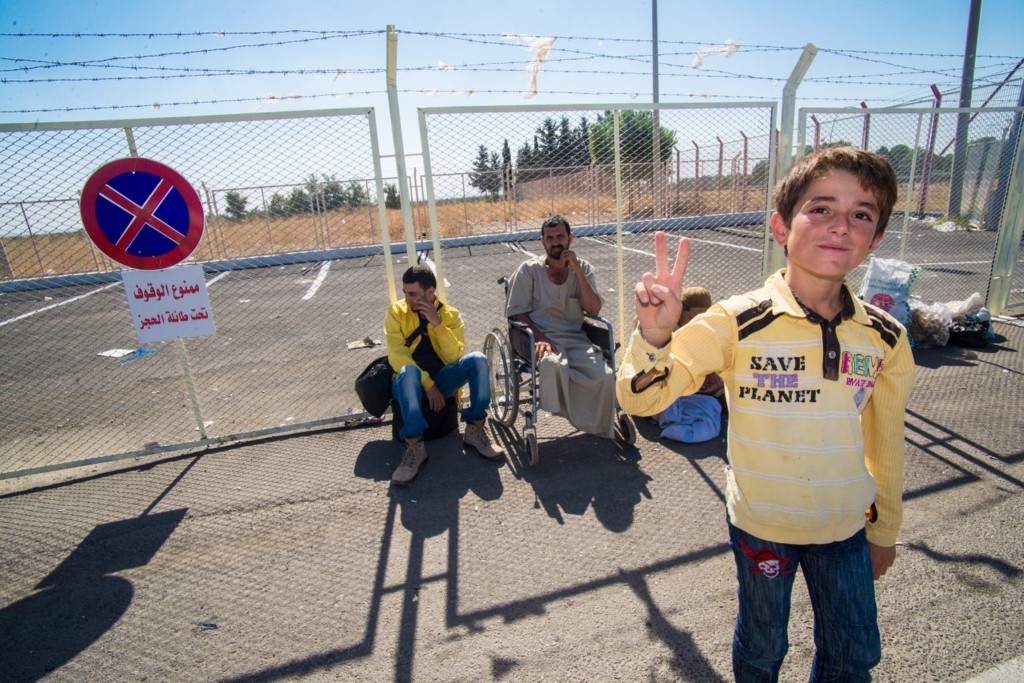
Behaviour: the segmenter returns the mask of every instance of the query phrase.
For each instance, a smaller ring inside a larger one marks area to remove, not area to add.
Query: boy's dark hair
[[[862,188],[872,193],[878,203],[879,215],[876,236],[883,233],[897,199],[898,183],[895,172],[888,160],[878,154],[847,146],[818,149],[799,159],[776,185],[773,196],[774,207],[788,226],[796,208],[796,203],[810,184],[834,170],[844,170],[856,176]]]
[[[436,288],[437,284],[436,276],[429,266],[422,264],[418,264],[407,269],[402,277],[403,284],[420,284],[424,290],[431,288]]]
[[[564,225],[567,234],[571,234],[570,224],[563,216],[555,214],[546,218],[541,227],[541,232],[542,236],[545,228],[556,227]]]
[[[710,293],[706,288],[700,287],[689,287],[683,289],[680,295],[680,299],[684,310],[688,311],[695,307],[708,309],[712,304],[712,298]]]

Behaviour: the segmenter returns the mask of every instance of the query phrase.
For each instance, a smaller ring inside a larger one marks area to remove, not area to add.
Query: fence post
[[[619,332],[619,342],[623,349],[626,345],[624,321],[624,297],[623,293],[624,287],[622,229],[622,190],[620,140],[620,112],[617,108],[613,113],[614,166],[615,172],[615,194],[616,216],[617,254],[617,284],[619,303],[619,318],[617,328]]]
[[[396,67],[398,38],[394,25],[389,24],[386,28],[387,34],[387,47],[386,80],[397,175],[407,252],[407,260],[411,265],[415,259],[415,238],[407,180],[405,156],[397,91]],[[444,288],[442,284],[438,292]]]
[[[907,233],[909,221],[911,200],[914,193],[914,185],[916,174],[916,170],[921,131],[923,120],[923,114],[919,114],[914,146],[911,158],[911,164],[907,191],[904,199],[903,226],[900,248],[900,260],[905,260],[905,255],[907,239]]]
[[[1008,142],[1002,146],[999,159],[997,184],[989,198],[989,209],[985,218],[986,229],[991,229],[987,226],[997,226],[1001,218],[1006,191],[1010,178],[1010,170],[1013,159],[1012,155],[1022,131],[1022,114],[1018,112],[1014,115],[1011,125]],[[1017,106],[1024,107],[1024,81],[1023,79],[1018,97]]]
[[[3,240],[2,236],[0,236],[0,278],[6,279],[15,277],[13,271]]]
[[[718,169],[716,188],[716,200],[720,200],[720,195],[722,187],[723,166],[724,154],[724,146],[723,142],[719,136],[716,136],[719,146]]]
[[[271,253],[274,253],[275,248],[274,247],[273,237],[268,212],[265,195],[264,188],[260,187],[261,202],[262,210],[261,212],[263,217],[268,236],[268,239]]]
[[[868,151],[869,149],[870,121],[871,116],[870,113],[865,113],[862,133],[862,140],[861,149]],[[866,102],[862,101],[860,104],[861,108],[866,109],[868,108]]]
[[[431,231],[438,296],[442,297],[442,301],[446,301],[443,268],[439,235],[439,224],[436,207],[436,197],[434,191],[433,176],[427,134],[425,116],[423,110],[418,110],[418,116],[420,124],[420,128],[425,187],[427,203],[428,218]]]
[[[742,131],[739,132],[743,139],[743,150],[742,181],[741,210],[745,211],[748,191],[748,143],[748,136]]]
[[[936,111],[932,114],[930,126],[928,144],[926,151],[922,176],[922,185],[920,197],[918,205],[918,214],[922,216],[925,214],[930,172],[931,168],[936,140],[939,115],[938,111],[941,105],[942,95],[936,85],[932,83],[931,87],[934,97],[934,102],[933,107]]]
[[[390,303],[397,302],[397,297],[391,250],[389,227],[387,216],[386,197],[383,184],[383,175],[376,122],[373,109],[368,109],[367,116],[377,193],[378,214],[380,225],[385,271]]]
[[[796,91],[819,50],[813,43],[807,43],[783,89],[782,107],[777,156],[778,174],[784,174],[791,165],[793,157],[793,134],[795,118]],[[766,251],[763,259],[762,270],[765,279],[773,272],[785,265],[783,249],[772,240],[772,249]]]
[[[699,147],[696,141],[691,141],[695,149],[695,174],[694,183],[695,205],[695,212],[700,213],[700,183],[701,179],[700,174]]]
[[[1020,112],[1015,115],[1016,150],[1013,167],[1007,184],[1006,199],[999,230],[987,305],[993,315],[1000,315],[1008,303],[1016,263],[1018,250],[1024,231],[1024,135],[1020,135]]]
[[[950,216],[960,216],[962,203],[962,193],[968,159],[970,113],[961,110],[957,117],[953,163],[951,172],[950,191],[947,212]],[[969,12],[967,34],[964,55],[960,91],[959,108],[970,108],[974,79],[974,72],[977,49],[978,30],[980,22],[981,0],[971,0]]]
[[[36,258],[40,275],[45,275],[45,269],[43,265],[37,243],[31,227],[30,221],[24,206],[24,202],[19,202],[19,207],[23,217]]]

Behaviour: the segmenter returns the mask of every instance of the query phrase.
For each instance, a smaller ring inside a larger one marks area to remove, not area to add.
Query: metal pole
[[[613,114],[614,156],[616,211],[617,259],[617,277],[619,320],[618,319],[619,342],[623,349],[626,345],[624,315],[625,304],[624,295],[623,249],[622,234],[622,194],[620,140],[620,111],[616,109]]]
[[[374,113],[372,109],[367,112],[367,116],[374,170],[377,198],[378,215],[380,226],[383,254],[389,299],[391,303],[395,303],[397,298],[389,229],[381,160],[378,135]]]
[[[814,149],[817,150],[820,146],[820,123],[816,117],[813,113],[809,118],[811,119],[814,125],[815,130],[814,137]]]
[[[197,430],[201,439],[208,439],[205,427],[205,422],[203,418],[190,367],[189,361],[185,344],[183,338],[177,338],[180,360],[183,372],[183,376],[197,426]]]
[[[1006,191],[1010,180],[1010,172],[1017,141],[1022,131],[1022,113],[1016,112],[1013,118],[1007,143],[1002,146],[999,162],[999,174],[997,183],[989,200],[989,209],[985,218],[985,230],[994,230],[1000,223]],[[1018,95],[1017,107],[1024,107],[1024,79],[1022,79],[1020,91]]]
[[[676,211],[678,211],[680,202],[681,182],[680,150],[677,148],[675,149],[676,155]]]
[[[777,157],[777,176],[785,173],[791,165],[793,158],[793,133],[795,120],[796,90],[807,72],[818,51],[817,47],[811,43],[807,43],[783,90],[783,95]],[[773,239],[771,254],[764,270],[770,274],[785,265],[785,257],[782,249]]]
[[[1016,114],[1013,133],[1017,134],[1015,147],[1014,162],[1007,185],[1005,204],[1000,223],[988,297],[987,306],[993,315],[1001,314],[1008,302],[1024,227],[1024,134],[1020,134],[1020,114]]]
[[[406,243],[408,263],[414,263],[416,258],[415,243],[415,235],[411,210],[400,115],[397,88],[396,66],[398,37],[394,25],[387,25],[386,81],[397,172],[402,214]]]
[[[917,130],[915,138],[915,143],[911,159],[911,165],[907,191],[905,195],[902,228],[903,226],[900,248],[900,260],[905,260],[905,256],[908,226],[909,222],[911,199],[914,193],[914,186],[921,131],[923,120],[923,114],[919,114]]]
[[[739,131],[743,139],[743,166],[742,171],[743,175],[742,196],[742,210],[746,210],[746,206],[748,186],[748,136],[743,131]]]
[[[969,113],[958,113],[950,192],[947,213],[952,216],[960,215],[962,200],[962,188],[968,157]],[[963,63],[959,105],[962,108],[969,108],[971,104],[977,46],[977,38],[980,21],[981,0],[971,0],[969,19]]]
[[[869,150],[870,122],[870,113],[865,114],[862,132],[862,142],[861,149],[867,151]],[[867,109],[866,102],[862,101],[860,104],[861,108]]]
[[[779,137],[778,162],[777,174],[782,175],[789,167],[793,158],[793,131],[795,119],[795,111],[796,91],[807,72],[818,51],[817,47],[811,43],[807,43],[783,90],[783,96]]]
[[[936,111],[931,117],[929,136],[922,175],[922,185],[920,197],[918,205],[918,214],[923,216],[926,210],[926,203],[930,172],[932,163],[937,131],[939,114],[938,111],[941,105],[942,95],[936,85],[932,84],[931,88],[934,98],[934,108]]]
[[[424,175],[427,203],[428,216],[432,238],[432,246],[434,253],[435,272],[437,281],[437,294],[443,303],[447,303],[444,274],[442,260],[442,252],[439,237],[439,224],[437,212],[432,169],[429,149],[425,116],[423,111],[419,109],[419,118],[421,137],[423,141],[423,151]]]
[[[716,191],[720,196],[722,185],[723,164],[724,156],[724,146],[723,142],[719,136],[716,136],[719,146],[718,171],[716,187]],[[716,199],[720,199],[720,197],[716,197]]]
[[[658,104],[659,100],[658,37],[657,26],[657,0],[652,0],[652,46],[653,82],[652,86],[654,107],[652,113],[652,198],[653,210],[652,217],[657,218],[659,214],[660,201],[661,160],[660,121]]]
[[[699,147],[695,141],[691,141],[695,149],[695,174],[694,183],[695,205],[695,212],[699,214],[700,212],[699,206],[700,200],[700,172]]]

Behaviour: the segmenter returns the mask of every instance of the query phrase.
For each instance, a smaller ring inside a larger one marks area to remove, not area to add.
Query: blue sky
[[[0,5],[0,94],[0,123],[126,119],[369,106],[376,108],[379,125],[387,125],[384,27],[393,23],[398,31],[398,83],[407,150],[417,148],[415,108],[434,106],[651,102],[651,5],[650,1],[534,2],[345,2],[318,0],[290,3],[193,1],[161,2],[8,0]],[[812,42],[820,49],[799,92],[800,105],[857,106],[862,100],[875,107],[930,100],[929,83],[954,92],[959,82],[969,6],[968,0],[872,0],[789,4],[750,0],[660,1],[658,9],[661,102],[777,100],[804,44]],[[1024,24],[1024,1],[984,0],[981,16],[977,78],[997,82],[1024,57],[1019,31]],[[539,68],[536,97],[525,99],[531,53],[522,36],[554,37],[548,61]],[[723,45],[727,40],[739,45],[733,56],[708,55],[699,70],[691,66],[699,50]],[[11,34],[150,33],[154,35],[55,37]],[[209,76],[204,70],[251,70],[259,73]],[[1004,105],[1016,99],[1018,84],[1002,93]],[[221,31],[226,35],[193,35]],[[944,103],[955,106],[955,94]]]
[[[382,33],[281,45],[271,44],[312,37],[283,31],[381,31],[391,23],[400,31],[398,66],[428,68],[424,72],[399,72],[399,89],[438,91],[430,96],[405,93],[409,107],[469,104],[523,104],[530,52],[502,34],[556,37],[549,60],[540,70],[535,104],[651,100],[651,2],[541,2],[329,2],[318,0],[290,3],[182,1],[161,3],[8,0],[0,5],[0,33],[166,33],[281,31],[276,35],[207,37],[63,38],[0,36],[0,66],[8,80],[2,87],[1,122],[219,113],[274,106],[288,109],[333,106],[385,88],[383,74],[359,74],[358,69],[383,69],[386,43]],[[658,7],[662,101],[685,101],[688,97],[776,99],[804,44],[810,41],[823,50],[812,65],[800,95],[837,106],[875,100],[889,104],[928,96],[928,82],[957,83],[970,3],[966,0],[931,0],[793,3],[793,9],[780,11],[778,2],[726,0],[703,2],[661,0]],[[1019,0],[986,0],[982,6],[978,54],[1003,57],[979,60],[979,77],[994,77],[1009,70],[1024,54],[1020,39],[1024,6]],[[110,65],[273,70],[326,69],[333,73],[310,75],[264,75],[100,82],[14,83],[18,80],[130,76],[128,69],[74,67],[16,70],[41,63],[131,56]],[[255,98],[269,96],[303,95],[305,99],[259,104],[240,102],[143,109],[16,113],[31,110]],[[709,56],[702,70],[689,68],[700,44],[712,47],[729,40],[740,46],[733,57]],[[495,34],[470,41],[416,33]],[[263,45],[201,54],[150,56],[242,45]],[[460,70],[458,65],[485,63],[505,71]],[[814,78],[853,78],[864,83],[814,82]],[[716,69],[744,76],[714,79]],[[830,50],[861,51],[852,55],[834,54]],[[617,59],[600,59],[593,54],[613,54]],[[457,68],[443,71],[438,62]],[[337,68],[350,73],[336,78]]]

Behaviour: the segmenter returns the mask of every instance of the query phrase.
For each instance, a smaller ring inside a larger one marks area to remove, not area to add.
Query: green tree
[[[481,144],[478,149],[478,154],[473,166],[473,170],[469,175],[469,183],[487,197],[497,198],[501,187],[500,159],[497,153],[489,153],[486,146]]]
[[[325,211],[330,211],[338,209],[346,204],[346,192],[341,183],[333,176],[325,174],[321,176],[319,183],[313,175],[307,185],[307,190],[311,196],[315,196],[319,197],[322,209]]]
[[[650,179],[652,175],[653,145],[653,119],[651,111],[644,111],[627,110],[620,113],[620,151],[622,163],[634,165],[631,172],[634,177]],[[589,129],[589,153],[599,164],[610,166],[614,164],[614,121],[612,112],[606,111],[604,115],[599,115],[596,122]],[[665,162],[671,158],[673,148],[676,142],[675,133],[659,125],[660,145],[660,161]]]
[[[311,209],[310,202],[310,196],[302,187],[295,187],[286,199],[286,215],[293,215],[305,213],[309,213]]]
[[[267,213],[271,216],[285,216],[289,215],[290,211],[287,198],[279,193],[275,192],[271,197],[267,209]]]
[[[401,208],[400,194],[395,183],[389,183],[384,185],[385,201],[385,207],[389,209],[397,209]]]
[[[502,155],[502,163],[501,168],[503,193],[507,198],[512,188],[512,159],[510,147],[507,138],[503,140]]]
[[[342,198],[342,205],[353,207],[365,206],[369,202],[367,193],[363,185],[355,181],[350,181],[343,191]]]
[[[226,205],[225,212],[229,218],[235,220],[243,218],[247,213],[246,208],[247,198],[236,191],[227,191],[224,196]]]

